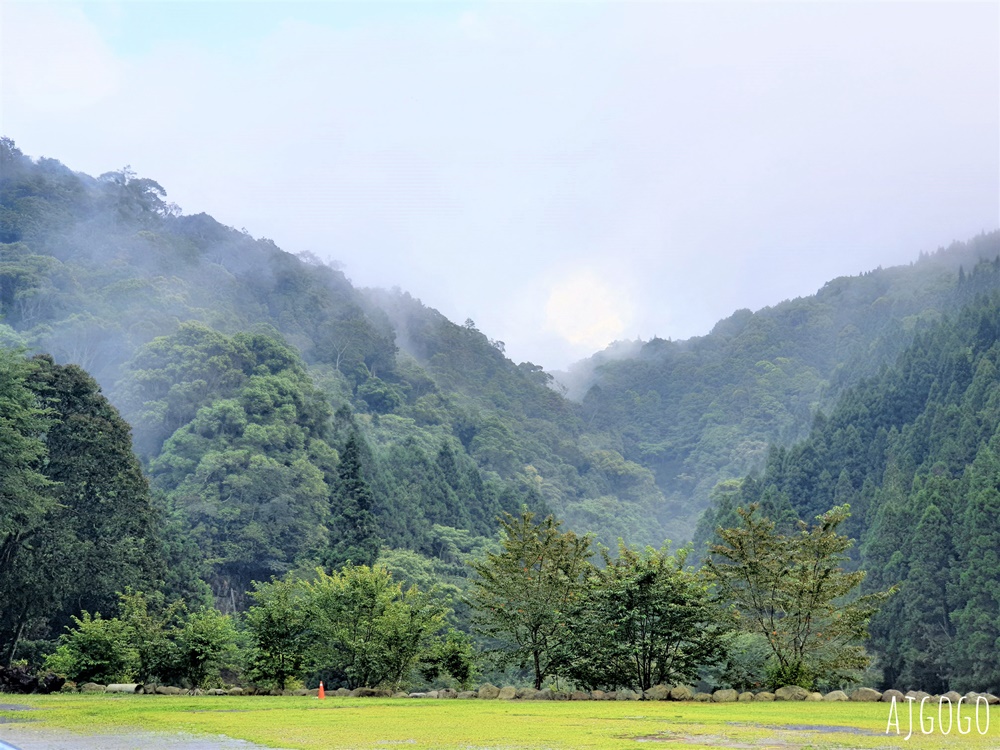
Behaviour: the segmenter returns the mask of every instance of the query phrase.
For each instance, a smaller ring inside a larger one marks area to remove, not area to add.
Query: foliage
[[[706,580],[691,569],[685,567],[686,551],[672,555],[665,549],[636,550],[621,543],[617,558],[612,558],[606,549],[602,550],[604,566],[592,569],[587,581],[586,593],[574,611],[569,625],[574,637],[567,644],[568,656],[565,674],[586,687],[612,689],[629,688],[640,692],[658,684],[676,684],[695,681],[704,668],[713,666],[725,656],[727,630],[722,612],[712,603]]]
[[[738,510],[741,526],[716,530],[721,542],[713,546],[706,567],[721,601],[732,607],[737,624],[749,632],[759,633],[765,637],[773,655],[768,674],[770,686],[797,685],[812,689],[818,681],[840,683],[866,667],[870,661],[862,644],[866,638],[868,622],[895,589],[851,598],[866,576],[862,571],[847,572],[843,568],[852,541],[836,531],[849,515],[849,506],[836,507],[819,517],[812,527],[800,522],[798,531],[789,535],[777,533],[773,522],[759,516],[757,505]]]
[[[351,687],[383,685],[397,687],[408,679],[410,672],[432,647],[434,637],[444,626],[444,610],[426,594],[413,587],[404,591],[385,568],[349,565],[331,575],[318,568],[316,579],[302,582],[314,621],[315,635],[311,645],[311,657],[316,670],[328,676],[328,684],[341,683]]]
[[[477,629],[485,635],[500,640],[507,648],[496,651],[499,661],[532,668],[535,688],[539,689],[547,676],[558,672],[565,657],[566,646],[573,635],[568,626],[569,613],[584,593],[585,581],[591,555],[589,537],[579,537],[571,531],[560,532],[560,522],[550,515],[537,524],[531,511],[523,511],[518,518],[508,514],[501,519],[502,550],[473,561],[471,565],[477,575],[472,592]]]
[[[305,672],[310,645],[314,637],[312,603],[307,597],[307,591],[300,581],[292,578],[274,579],[267,583],[255,582],[250,596],[255,602],[246,613],[246,625],[251,637],[250,652],[248,656],[248,675],[259,682],[272,683],[279,689],[284,690],[287,682],[301,677]]]
[[[135,675],[139,656],[131,644],[126,624],[117,618],[103,619],[99,613],[92,615],[84,611],[81,618],[72,617],[75,627],[60,636],[60,646],[46,661],[46,667],[75,681],[82,682],[96,682],[103,684],[125,681]]]

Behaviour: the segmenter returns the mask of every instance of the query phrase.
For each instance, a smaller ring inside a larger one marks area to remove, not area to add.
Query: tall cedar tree
[[[355,431],[348,438],[341,453],[337,471],[338,481],[333,495],[330,542],[330,547],[325,560],[328,568],[336,569],[349,562],[358,565],[372,565],[377,557],[380,545],[375,517],[372,512],[374,496],[363,474],[360,439]]]

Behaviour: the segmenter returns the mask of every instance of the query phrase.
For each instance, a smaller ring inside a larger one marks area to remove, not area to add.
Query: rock
[[[712,702],[712,695],[709,693],[703,692],[699,692],[695,694],[694,699],[697,702]]]
[[[805,700],[808,701],[822,701],[823,697],[822,693],[818,692],[810,692],[807,696]]]
[[[863,687],[855,690],[849,695],[849,700],[856,702],[876,702],[880,700],[882,695],[880,692],[870,688]]]
[[[917,691],[909,690],[905,695],[906,698],[913,698],[915,702],[919,704],[924,698],[930,698],[929,694],[923,691]]]
[[[514,686],[505,686],[499,690],[497,697],[500,700],[512,700],[516,698],[517,690]]]
[[[352,691],[349,690],[343,687],[339,687],[334,691],[328,691],[329,695],[334,695],[340,697],[347,697],[351,696]]]
[[[660,701],[667,700],[670,695],[671,687],[669,686],[660,684],[652,686],[644,692],[644,697],[648,700],[656,700]]]
[[[525,699],[531,700],[539,700],[550,701],[556,699],[552,690],[531,690],[530,696]]]
[[[964,698],[966,703],[975,703],[980,694],[973,691],[970,691],[965,694]],[[952,704],[957,703],[957,699],[952,699]],[[953,691],[945,694],[945,695],[950,697]]]
[[[639,700],[641,696],[640,696],[634,691],[630,689],[623,689],[616,692],[616,700],[620,701],[631,700]]]
[[[183,693],[182,689],[174,686],[170,686],[158,685],[155,690],[157,695],[179,695]]]
[[[738,697],[737,691],[733,689],[721,689],[715,691],[712,695],[712,701],[717,703],[736,702]]]
[[[677,701],[685,701],[692,700],[694,696],[693,690],[689,687],[684,685],[680,685],[672,688],[669,693],[670,700]]]
[[[439,696],[439,691],[434,690],[424,693],[423,697],[428,698],[437,699]]]
[[[592,690],[591,695],[592,700],[599,701],[607,700],[606,692],[599,690]]]
[[[800,701],[805,700],[809,693],[807,690],[797,685],[785,686],[778,688],[774,693],[776,701]]]
[[[773,702],[775,699],[775,694],[770,692],[765,691],[758,693],[754,696],[754,702]]]
[[[987,702],[988,705],[995,705],[1000,703],[1000,698],[990,693],[984,693],[983,696]]]
[[[953,704],[957,704],[962,697],[957,691],[948,691],[941,696],[942,699],[947,699]],[[975,694],[970,693],[966,697],[969,702],[975,702]]]
[[[309,696],[310,690],[302,688],[304,689],[298,689],[293,691],[293,696],[302,697]]]
[[[890,689],[882,693],[881,702],[886,702],[891,703],[894,697],[898,703],[904,700],[904,695],[900,690]]]
[[[476,699],[478,696],[475,691],[462,691],[457,693],[457,699]]]
[[[605,693],[605,700],[613,701],[617,699],[617,691],[609,691]]]
[[[426,698],[428,693],[424,692],[412,692],[408,694],[408,698]]]
[[[195,688],[191,690],[187,693],[193,696],[200,696],[204,694],[204,692],[199,688]],[[285,691],[285,694],[288,694],[288,691]]]
[[[846,693],[840,690],[835,690],[828,693],[824,696],[824,701],[847,701],[848,697]]]
[[[240,687],[233,687],[228,690],[228,695],[233,696],[240,696],[244,694],[244,689]]]
[[[275,697],[279,697],[284,695],[284,691],[278,688],[274,688],[265,693],[269,696]]]
[[[438,698],[445,699],[455,699],[458,693],[454,689],[446,688],[438,691]]]
[[[492,684],[486,683],[478,688],[478,695],[479,699],[490,700],[496,699],[498,697],[500,690]]]
[[[349,697],[361,698],[384,697],[390,697],[392,693],[388,690],[370,688],[366,687],[359,687],[349,692]]]
[[[207,691],[208,695],[218,696],[222,696],[227,695],[227,691],[223,689],[215,688]]]
[[[319,690],[318,688],[314,688],[307,691],[307,695],[311,697],[317,697],[317,699],[319,694]]]
[[[741,692],[738,697],[738,702],[749,702],[753,701],[754,697],[753,692]]]
[[[552,691],[552,700],[559,701],[566,701],[570,700],[570,693],[563,691]]]
[[[91,682],[82,684],[79,688],[81,692],[90,693],[94,693],[98,692],[102,693],[106,691],[106,686]]]
[[[591,696],[589,693],[582,691],[573,691],[570,695],[570,700],[577,701],[586,701],[591,700]]]

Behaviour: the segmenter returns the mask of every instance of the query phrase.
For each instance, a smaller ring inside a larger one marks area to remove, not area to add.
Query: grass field
[[[52,696],[4,696],[0,699],[41,709],[21,712],[0,711],[1,718],[86,733],[143,731],[225,735],[266,746],[303,750],[382,750],[393,747],[441,750],[473,750],[668,748],[672,750],[709,747],[789,750],[851,748],[1000,748],[1000,710],[995,709],[986,735],[977,733],[973,714],[972,732],[963,736],[954,727],[949,734],[921,735],[919,725],[907,741],[908,716],[904,705],[899,716],[901,734],[885,734],[890,709],[887,704],[799,702],[714,704],[662,702],[517,702],[465,700],[378,699],[267,697],[56,695]],[[985,707],[980,715],[981,727],[986,723]]]

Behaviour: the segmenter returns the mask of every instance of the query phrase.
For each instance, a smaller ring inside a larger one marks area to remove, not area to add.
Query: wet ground
[[[0,724],[0,750],[270,750],[254,744],[221,736],[199,736],[183,734],[171,734],[143,733],[84,735],[49,728],[33,727],[30,723]]]

